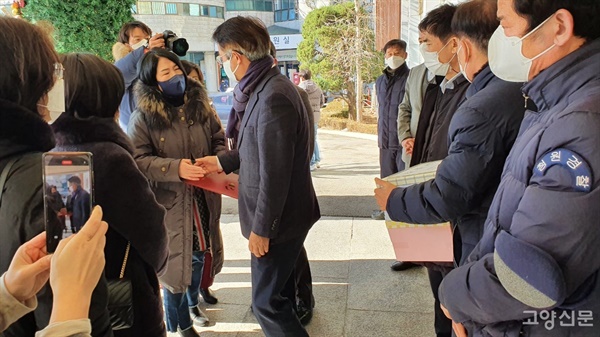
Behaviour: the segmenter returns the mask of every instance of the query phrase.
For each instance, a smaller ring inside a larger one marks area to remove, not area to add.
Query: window
[[[272,11],[273,7],[273,0],[226,0],[226,9],[229,11]]]
[[[190,15],[190,4],[185,3],[183,4],[182,5],[182,15]]]
[[[137,5],[135,4],[133,4],[131,8],[131,11],[133,15],[138,14],[137,11]]]
[[[140,1],[137,6],[138,12],[138,14],[152,14],[152,4],[151,2],[143,1],[145,2]]]
[[[207,7],[209,8],[209,16],[212,17],[217,17],[217,13],[216,8],[215,6],[211,6]]]
[[[220,18],[224,18],[224,8],[222,7],[216,7],[217,9],[217,17]]]
[[[177,4],[173,3],[166,3],[166,14],[174,15],[178,14],[177,8]]]
[[[152,14],[158,15],[165,14],[165,6],[164,2],[152,2]]]
[[[275,22],[289,21],[296,20],[297,15],[296,14],[296,0],[275,0],[275,7],[274,16]],[[272,8],[272,2],[271,5]]]
[[[200,16],[200,6],[197,4],[189,4],[190,14],[192,16]]]

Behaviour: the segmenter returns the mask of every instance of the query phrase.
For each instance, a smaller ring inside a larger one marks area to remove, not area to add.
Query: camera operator
[[[118,36],[119,41],[114,45],[112,50],[115,61],[115,66],[120,70],[123,75],[126,90],[119,109],[119,123],[122,129],[127,133],[127,127],[131,113],[135,110],[136,104],[133,94],[133,83],[137,76],[137,63],[141,59],[145,52],[153,48],[165,48],[165,43],[164,38],[162,33],[158,33],[153,36],[150,28],[145,24],[139,21],[133,21],[123,25]]]

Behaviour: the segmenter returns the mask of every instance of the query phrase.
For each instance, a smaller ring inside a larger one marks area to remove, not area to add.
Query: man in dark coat
[[[81,186],[81,179],[77,176],[73,176],[68,179],[69,189],[71,192],[71,196],[69,205],[67,205],[67,209],[71,212],[71,226],[73,233],[77,233],[85,223],[90,216],[92,207],[90,194]]]
[[[518,136],[506,161],[498,189],[494,197],[486,220],[482,239],[464,264],[447,275],[439,288],[440,300],[460,331],[464,325],[469,337],[498,336],[590,337],[599,335],[600,295],[600,158],[598,154],[600,122],[600,27],[597,22],[600,12],[600,3],[596,0],[540,0],[511,0],[499,2],[497,15],[502,21],[489,43],[489,66],[497,77],[512,81],[526,81],[520,103],[533,101],[538,109],[526,111]]]
[[[249,248],[251,252],[252,294],[253,311],[266,336],[309,336],[296,315],[296,293],[294,269],[308,231],[320,216],[319,209],[309,170],[309,127],[308,114],[294,85],[273,66],[273,60],[269,53],[270,38],[265,26],[257,19],[239,16],[228,20],[215,30],[213,38],[217,44],[223,67],[240,81],[233,95],[239,103],[233,105],[241,124],[237,149],[214,157],[201,158],[197,163],[208,171],[218,171],[220,166],[227,174],[239,168],[239,205],[242,234],[249,239]]]
[[[404,96],[409,69],[405,62],[407,57],[406,46],[406,42],[402,40],[394,39],[387,42],[382,51],[385,55],[385,61],[386,67],[376,81],[376,89],[378,101],[378,143],[380,151],[380,175],[382,178],[403,170],[404,164],[402,157],[401,148],[398,137],[398,116],[399,106]]]

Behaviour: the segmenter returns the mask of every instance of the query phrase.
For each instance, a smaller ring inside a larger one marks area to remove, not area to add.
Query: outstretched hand
[[[391,193],[396,187],[396,186],[386,181],[382,180],[378,178],[375,178],[376,187],[374,190],[375,197],[378,204],[381,210],[385,211],[387,206],[388,199]]]
[[[4,277],[4,280],[7,291],[18,301],[23,302],[35,296],[46,283],[50,274],[50,265],[51,259],[46,250],[46,232],[41,233],[19,247]]]
[[[201,158],[196,160],[196,161],[195,165],[200,167],[204,169],[207,173],[218,173],[222,172],[222,170],[219,166],[218,161],[216,156],[208,156]]]

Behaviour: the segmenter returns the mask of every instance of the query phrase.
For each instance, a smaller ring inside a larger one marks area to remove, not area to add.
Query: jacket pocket
[[[174,191],[169,190],[161,188],[155,188],[154,191],[156,198],[158,203],[162,205],[168,210],[169,210],[174,206],[176,199],[177,193]]]

